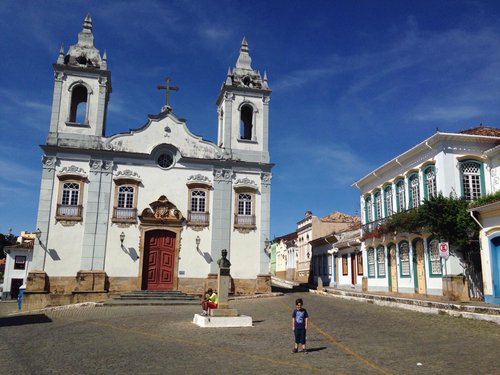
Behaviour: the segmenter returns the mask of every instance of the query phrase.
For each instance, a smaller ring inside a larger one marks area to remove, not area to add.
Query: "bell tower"
[[[92,138],[99,138],[105,136],[105,127],[107,107],[111,89],[111,74],[107,67],[107,61],[106,52],[101,56],[98,49],[94,48],[94,37],[92,31],[92,19],[88,14],[84,20],[82,30],[78,35],[78,42],[70,47],[67,54],[61,46],[57,62],[53,65],[55,81],[50,127],[46,144],[55,145],[70,145],[80,141],[88,141],[92,143]]]
[[[239,56],[233,69],[229,68],[226,79],[223,83],[217,100],[218,112],[218,145],[230,151],[234,159],[253,162],[269,163],[268,134],[269,103],[271,91],[267,82],[267,74],[262,78],[259,71],[252,69],[248,43],[244,37],[240,47]]]

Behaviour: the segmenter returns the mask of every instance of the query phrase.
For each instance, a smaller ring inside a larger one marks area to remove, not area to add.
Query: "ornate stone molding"
[[[139,218],[142,224],[157,225],[164,225],[181,226],[184,219],[182,213],[178,210],[176,206],[167,199],[166,196],[163,195],[158,198],[158,200],[149,204],[151,208],[145,208]]]
[[[57,158],[53,156],[48,156],[44,155],[42,158],[42,161],[43,169],[48,170],[55,170],[55,167],[57,163]]]
[[[186,185],[202,184],[203,185],[211,186],[211,180],[207,177],[200,174],[195,174],[197,175],[192,175],[189,177],[187,182]]]
[[[256,182],[246,177],[245,178],[239,179],[234,183],[234,187],[235,189],[240,188],[247,188],[255,190],[258,188]]]
[[[57,175],[58,177],[67,176],[77,176],[83,179],[87,178],[87,175],[84,169],[81,168],[73,165],[70,165],[72,166],[62,168]]]
[[[225,99],[228,100],[233,101],[235,98],[235,94],[231,92],[226,92],[224,95]]]
[[[229,182],[231,181],[233,177],[233,173],[232,170],[228,169],[214,169],[213,175],[214,173],[214,180],[217,181],[221,182],[222,181]]]
[[[93,159],[91,159],[89,164],[90,166],[90,172],[95,174],[100,173],[108,173],[106,174],[112,173],[113,163],[112,161],[108,161]]]
[[[129,180],[133,180],[139,182],[141,182],[142,181],[140,177],[137,172],[134,172],[128,169],[122,171],[118,171],[113,179],[116,181],[116,180],[120,180],[124,179]]]
[[[261,176],[261,183],[264,185],[269,185],[271,184],[272,174],[270,173],[262,172],[260,178]]]

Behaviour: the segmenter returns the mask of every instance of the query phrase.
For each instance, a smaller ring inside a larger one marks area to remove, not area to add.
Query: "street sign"
[[[445,258],[446,261],[449,257],[449,246],[448,242],[440,242],[439,245],[439,251],[440,257]]]

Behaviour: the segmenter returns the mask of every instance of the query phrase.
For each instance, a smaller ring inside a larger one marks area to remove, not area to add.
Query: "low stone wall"
[[[27,288],[23,296],[22,311],[28,311],[37,310],[47,307],[86,302],[99,302],[111,298],[115,295],[141,289],[137,277],[108,277],[104,271],[79,271],[75,277],[49,277],[43,272],[38,271],[28,276]],[[231,279],[230,294],[235,295],[244,295],[263,294],[271,292],[271,275],[263,274],[254,279]],[[202,295],[209,287],[217,291],[217,274],[208,274],[206,278],[178,278],[178,290],[187,294]]]
[[[443,277],[443,296],[448,299],[452,301],[470,301],[468,290],[468,284],[465,276],[451,275]]]

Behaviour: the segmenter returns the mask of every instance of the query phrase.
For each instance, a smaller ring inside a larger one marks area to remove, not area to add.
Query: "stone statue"
[[[222,257],[217,261],[217,263],[219,266],[219,268],[230,268],[231,264],[229,260],[227,258],[227,250],[225,249],[224,248],[221,252]]]

